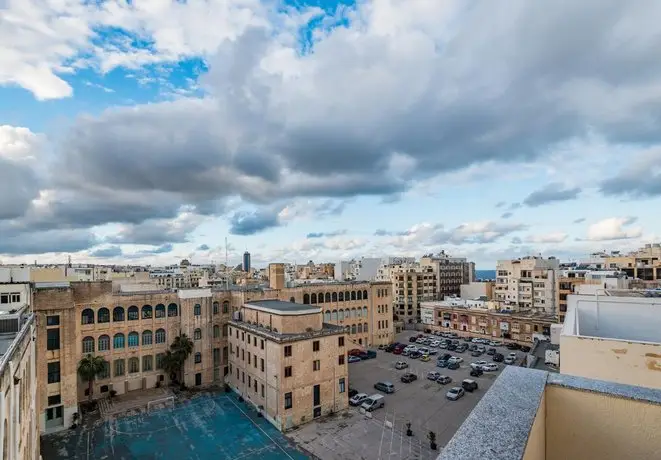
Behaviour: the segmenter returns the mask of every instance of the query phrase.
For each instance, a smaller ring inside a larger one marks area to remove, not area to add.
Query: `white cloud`
[[[568,238],[567,234],[563,232],[553,232],[551,233],[535,235],[530,235],[524,239],[528,243],[536,243],[540,244],[553,243],[560,243],[564,241]]]
[[[592,241],[598,241],[621,240],[626,239],[639,238],[643,232],[641,226],[632,227],[631,225],[638,219],[630,217],[613,217],[604,219],[589,226],[586,239]]]

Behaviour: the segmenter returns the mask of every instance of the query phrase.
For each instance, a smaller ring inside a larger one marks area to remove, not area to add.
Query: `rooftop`
[[[344,334],[344,327],[326,323],[323,323],[321,330],[305,331],[298,333],[282,333],[264,326],[249,322],[234,319],[229,322],[230,325],[236,326],[269,340],[281,343],[292,342],[318,337],[340,334]]]
[[[274,300],[258,300],[254,301],[251,301],[244,304],[247,308],[257,308],[270,311],[281,314],[308,314],[321,312],[321,308],[313,305],[300,304],[286,301]]]

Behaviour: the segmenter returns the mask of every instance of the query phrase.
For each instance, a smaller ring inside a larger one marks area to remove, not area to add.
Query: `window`
[[[265,396],[265,391],[264,384],[261,384],[261,397],[264,398]]]
[[[320,349],[320,341],[313,341],[313,352],[318,352]]]
[[[220,336],[220,328],[218,325],[214,325],[213,328],[213,337],[215,338],[219,338]]]
[[[292,366],[289,366],[285,367],[285,378],[291,377],[292,375]]]
[[[344,340],[345,340],[344,336],[342,336],[338,338],[338,345],[339,347],[343,347],[344,345]]]
[[[202,336],[202,332],[200,328],[196,328],[194,331],[194,340],[201,340]]]
[[[195,363],[201,363],[202,361],[202,354],[200,352],[196,352],[194,357]]]
[[[251,378],[249,374],[248,379],[248,387],[252,386],[251,385]]]
[[[98,339],[98,351],[109,351],[110,349],[110,339],[108,335],[101,335]]]
[[[199,304],[195,304],[194,307],[194,315],[197,316],[201,316],[201,305]]]
[[[110,378],[110,364],[109,362],[104,360],[103,364],[103,368],[98,376],[99,379],[105,379]]]
[[[158,353],[157,355],[156,353],[155,359],[156,369],[162,369],[163,367],[163,363],[165,355],[164,353]]]
[[[168,305],[167,313],[168,317],[174,317],[178,316],[178,308],[177,304],[173,303],[172,303]]]
[[[82,347],[83,353],[94,353],[95,344],[94,339],[95,338],[87,336],[83,339],[82,343]]]
[[[225,325],[224,323],[223,327],[223,331],[222,335],[225,337],[229,337],[231,335],[231,331],[226,323]]]
[[[140,340],[140,336],[137,332],[133,331],[128,334],[128,346],[131,347],[138,347],[139,345]]]
[[[95,318],[94,320],[95,315],[93,310],[89,308],[82,310],[81,317],[81,324],[85,325],[90,324],[94,324],[95,320]]]
[[[129,373],[136,373],[140,371],[139,366],[139,358],[135,357],[131,357],[129,360]]]
[[[61,419],[63,416],[63,407],[61,404],[60,406],[52,407],[53,408],[48,408],[46,412],[46,418],[48,421],[56,419]]]
[[[263,351],[264,349],[264,340],[262,339],[261,342],[260,347]]]
[[[123,376],[125,372],[125,363],[124,359],[118,359],[114,361],[114,375],[115,377],[119,376]]]
[[[253,337],[253,344],[256,348],[257,344],[257,338],[255,337]]]
[[[59,326],[60,322],[60,318],[59,315],[55,315],[51,316],[47,316],[46,321],[47,319],[46,324],[48,326]]]
[[[344,365],[345,363],[345,355],[339,355],[338,358],[338,365]]]
[[[129,306],[127,316],[129,321],[139,320],[139,310],[137,306]]]
[[[143,372],[148,371],[152,371],[153,369],[153,356],[151,355],[146,355],[142,357],[142,368]]]
[[[166,339],[166,334],[164,329],[161,328],[156,330],[155,335],[155,343],[158,344],[165,343]]]
[[[313,371],[319,371],[320,369],[320,360],[314,360],[313,363]]]
[[[98,323],[109,323],[110,321],[110,312],[108,308],[104,307],[103,307],[98,310],[97,317]]]
[[[251,361],[251,354],[249,351],[247,354],[248,357],[247,362],[248,360],[248,365],[250,365]]]
[[[257,381],[255,378],[254,383],[254,391],[255,393],[258,391],[257,384],[258,386]]]
[[[47,350],[60,350],[60,328],[54,328],[52,329],[47,329]]]
[[[224,300],[222,308],[222,313],[225,314],[229,312],[229,302]]]
[[[60,382],[60,362],[59,361],[55,362],[47,363],[48,383],[56,383]]]
[[[61,395],[57,394],[59,395],[48,396],[48,406],[58,405],[61,404]]]
[[[345,391],[345,380],[344,378],[340,378],[339,381],[339,393],[344,393]]]
[[[165,306],[162,304],[158,304],[155,308],[155,318],[164,318],[165,316]]]
[[[285,404],[284,408],[287,409],[291,409],[293,406],[293,402],[292,393],[290,392],[288,393],[286,393],[284,398],[285,400]]]
[[[261,371],[264,372],[265,364],[263,357],[262,359],[261,357],[260,362]]]
[[[142,334],[142,344],[143,346],[148,345],[152,345],[153,341],[153,334],[151,330],[144,330]]]
[[[220,307],[219,302],[213,302],[213,313],[214,315],[219,314],[220,310]]]
[[[124,334],[120,333],[116,334],[113,339],[113,348],[116,349],[120,349],[124,348],[125,344],[125,338]]]
[[[113,321],[116,322],[124,321],[124,308],[120,306],[118,306],[113,309]]]
[[[292,346],[290,345],[284,347],[284,356],[287,357],[291,357],[292,355]]]
[[[142,319],[151,319],[152,317],[152,306],[148,305],[144,305],[142,308]]]

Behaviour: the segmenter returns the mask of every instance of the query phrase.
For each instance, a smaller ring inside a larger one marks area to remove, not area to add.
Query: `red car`
[[[348,352],[349,357],[350,356],[357,356],[364,352],[362,352],[360,349],[353,349]]]
[[[402,346],[398,346],[393,350],[393,354],[400,355],[402,354],[404,347]]]

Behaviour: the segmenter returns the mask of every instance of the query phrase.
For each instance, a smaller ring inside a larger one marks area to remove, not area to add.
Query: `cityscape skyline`
[[[650,211],[661,202],[661,143],[658,133],[656,52],[660,43],[653,26],[645,26],[661,5],[558,3],[552,6],[510,1],[507,6],[465,2],[337,1],[270,2],[230,0],[218,3],[174,2],[156,10],[142,4],[75,2],[21,9],[22,2],[11,2],[1,14],[0,36],[7,45],[0,52],[0,230],[0,258],[4,263],[61,262],[71,253],[80,262],[162,264],[188,257],[200,263],[225,260],[224,237],[230,237],[232,261],[241,262],[241,248],[250,247],[253,265],[263,266],[270,261],[330,261],[364,256],[419,255],[440,250],[475,261],[478,267],[492,268],[497,260],[539,254],[571,260],[599,250],[630,250],[661,240],[661,217]],[[580,31],[561,41],[548,38],[565,27],[569,16]],[[217,23],[214,34],[202,33],[199,23]],[[600,37],[598,46],[586,37]]]

